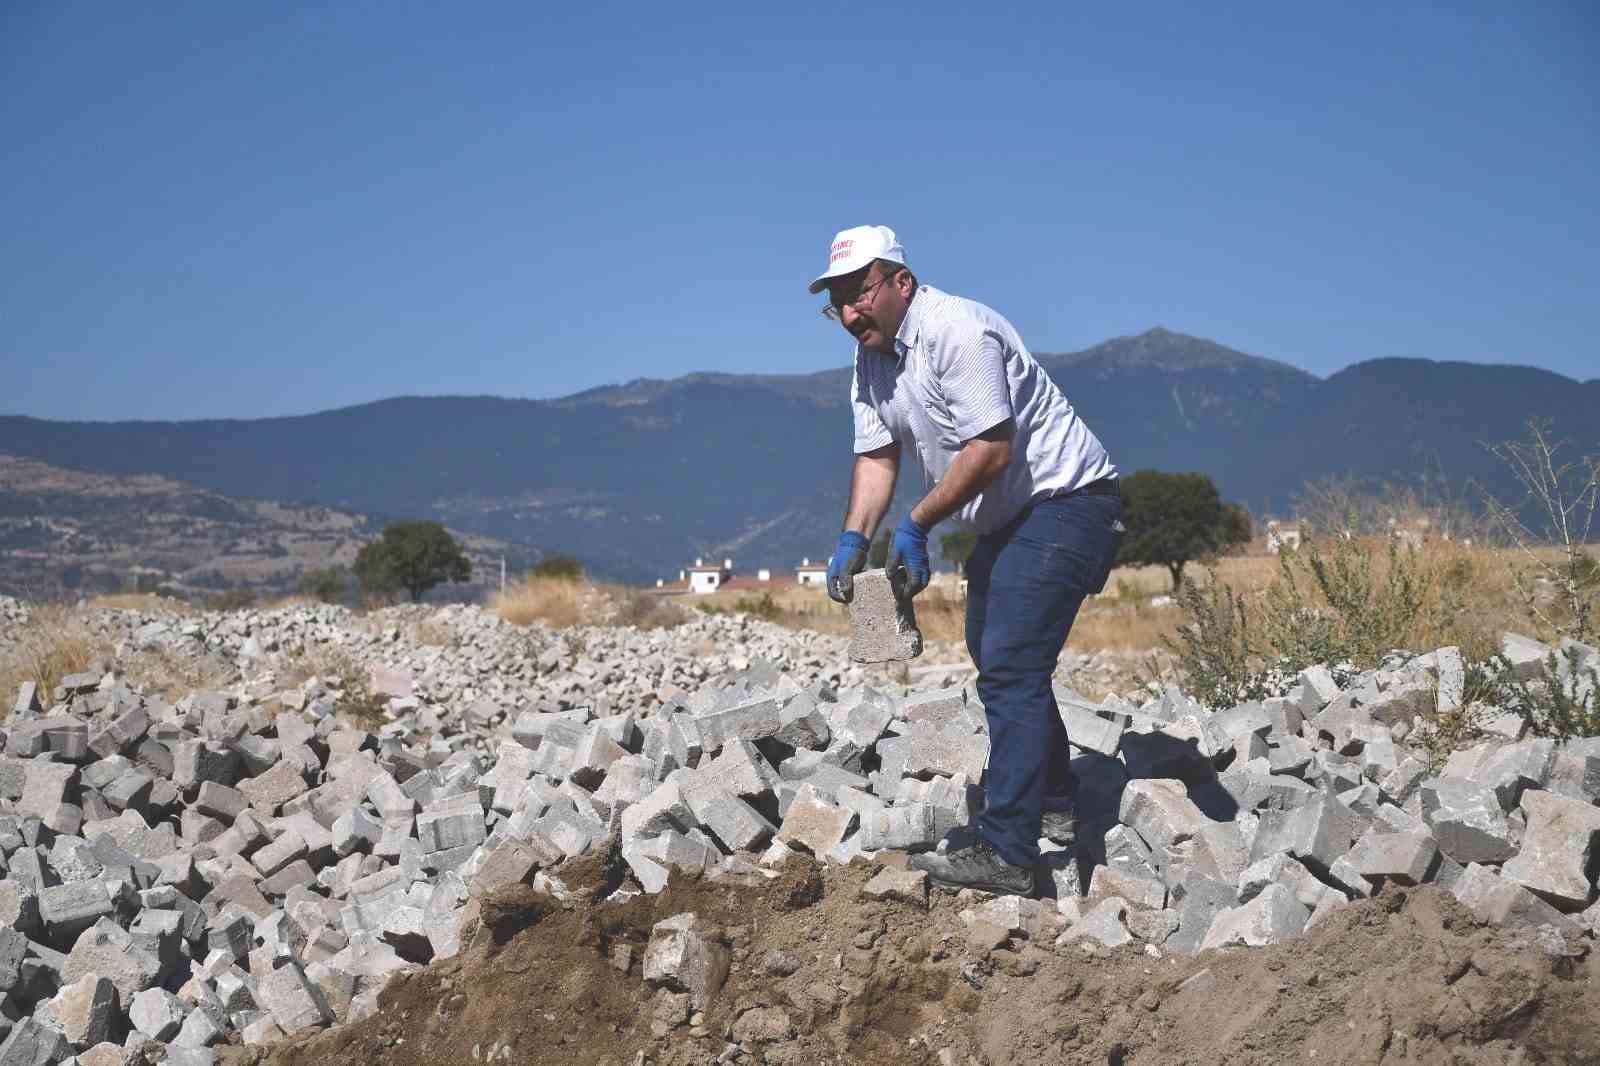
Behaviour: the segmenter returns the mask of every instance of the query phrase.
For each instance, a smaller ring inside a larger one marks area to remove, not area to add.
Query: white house
[[[796,583],[802,587],[814,585],[820,587],[824,587],[826,583],[827,567],[826,561],[814,563],[807,556],[796,569]]]
[[[731,558],[725,558],[720,565],[708,564],[702,558],[696,558],[694,565],[686,570],[690,594],[713,594],[726,583],[732,575],[733,563]]]
[[[1301,532],[1298,525],[1283,526],[1275,520],[1267,521],[1267,551],[1272,554],[1278,554],[1284,547],[1294,551],[1299,548],[1301,543]]]

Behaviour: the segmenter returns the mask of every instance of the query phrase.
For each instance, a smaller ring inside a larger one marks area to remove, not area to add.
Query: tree
[[[1210,478],[1198,473],[1169,473],[1153,470],[1142,470],[1121,479],[1126,533],[1117,562],[1129,565],[1164,565],[1170,570],[1175,590],[1181,587],[1185,563],[1221,550],[1228,545],[1249,541],[1249,515],[1236,505],[1224,504]]]
[[[584,565],[578,560],[570,556],[556,554],[547,556],[532,568],[533,576],[556,579],[575,581],[584,575]]]
[[[949,533],[941,537],[940,544],[941,555],[955,565],[958,574],[964,572],[964,568],[976,546],[977,534],[969,531]]]
[[[348,587],[348,575],[343,567],[335,565],[326,567],[309,569],[303,573],[298,586],[300,593],[324,603],[343,603]]]
[[[365,595],[389,596],[399,589],[407,590],[413,602],[419,601],[425,592],[443,582],[464,582],[471,578],[471,564],[461,547],[440,523],[429,521],[406,521],[388,524],[383,530],[378,540],[361,547],[354,568]]]

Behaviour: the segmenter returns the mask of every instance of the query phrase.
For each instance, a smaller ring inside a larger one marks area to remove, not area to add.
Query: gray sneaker
[[[911,856],[907,862],[911,868],[925,871],[936,885],[952,888],[972,888],[995,893],[1033,896],[1036,878],[1032,869],[1008,863],[986,842],[981,839],[970,847],[951,850],[944,854],[924,853]]]

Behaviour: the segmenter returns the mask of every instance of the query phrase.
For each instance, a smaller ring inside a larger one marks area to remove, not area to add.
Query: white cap
[[[809,291],[814,294],[823,290],[829,280],[858,271],[877,259],[887,260],[905,265],[905,251],[891,228],[885,226],[865,225],[840,231],[834,238],[830,246],[827,270],[810,284]]]

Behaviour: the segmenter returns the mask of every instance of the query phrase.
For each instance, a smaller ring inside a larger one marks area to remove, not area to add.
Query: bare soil
[[[263,1049],[230,1049],[229,1060],[251,1066],[323,1066],[333,1063],[427,1066],[474,1062],[674,1066],[714,1062],[738,1042],[743,1054],[719,1060],[761,1063],[1002,1064],[1086,1063],[1161,1066],[1232,1064],[1600,1064],[1600,971],[1594,958],[1552,960],[1500,931],[1479,927],[1453,899],[1435,889],[1389,890],[1339,911],[1305,937],[1272,948],[1213,951],[1194,957],[1153,957],[1136,945],[1110,952],[1053,946],[1053,931],[1033,942],[968,927],[959,914],[975,900],[935,893],[927,907],[865,899],[858,891],[876,868],[860,862],[844,869],[792,863],[778,880],[749,886],[677,877],[663,894],[613,906],[592,902],[618,878],[613,859],[596,858],[562,872],[581,897],[567,904],[520,886],[483,902],[464,953],[391,982],[372,1018]],[[721,926],[734,957],[727,983],[702,1014],[643,984],[640,968],[652,926],[660,919],[688,910]]]

